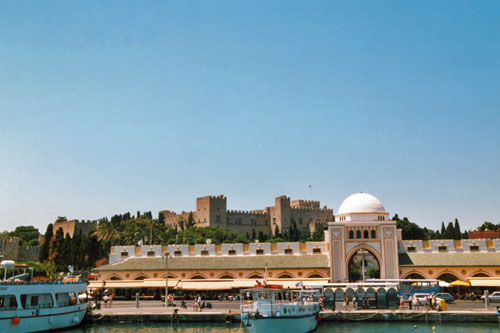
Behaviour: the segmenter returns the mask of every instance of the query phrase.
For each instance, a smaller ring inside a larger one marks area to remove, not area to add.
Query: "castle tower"
[[[195,219],[197,226],[209,226],[225,228],[227,227],[227,198],[223,195],[216,196],[208,196],[197,198],[196,203],[196,210]]]

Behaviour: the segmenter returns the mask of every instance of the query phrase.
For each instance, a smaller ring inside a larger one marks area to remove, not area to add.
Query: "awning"
[[[176,289],[181,290],[228,290],[232,289],[233,284],[233,280],[193,280],[185,281],[187,280],[182,280],[177,284]]]
[[[439,287],[450,287],[450,283],[447,283],[449,282],[439,280]]]
[[[88,289],[105,288],[111,288],[115,289],[126,288],[165,288],[165,279],[145,279],[143,280],[119,280],[97,281],[91,281],[87,287]],[[176,286],[178,281],[177,279],[168,279],[168,285],[171,289]]]
[[[470,285],[469,283],[464,281],[458,280],[452,282],[451,281],[450,286],[464,286],[469,287]]]
[[[500,278],[490,278],[482,277],[480,278],[469,278],[470,285],[473,287],[500,287]]]

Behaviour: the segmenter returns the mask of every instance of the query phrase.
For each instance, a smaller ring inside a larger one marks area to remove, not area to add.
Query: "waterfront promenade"
[[[230,309],[235,316],[234,320],[238,322],[239,301],[212,301],[212,309],[205,308],[202,312],[194,312],[191,306],[191,302],[187,302],[188,307],[186,309],[179,307],[180,302],[177,302],[178,306],[165,309],[163,301],[141,301],[137,309],[135,301],[114,301],[111,307],[103,307],[99,310],[93,310],[93,320],[107,322],[163,322],[170,321],[174,309],[178,309],[180,322],[204,321],[209,322],[223,322]],[[321,313],[324,321],[358,321],[362,320],[373,321],[437,322],[443,321],[456,322],[498,322],[499,319],[496,312],[496,303],[486,309],[483,302],[477,301],[458,301],[454,304],[450,304],[447,312],[402,309],[392,310],[382,310],[372,309],[343,311],[340,306],[336,311],[326,310]]]

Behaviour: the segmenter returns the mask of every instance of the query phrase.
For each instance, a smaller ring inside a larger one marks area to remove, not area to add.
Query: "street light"
[[[164,305],[167,309],[168,305],[168,261],[169,257],[172,258],[172,256],[167,252],[164,257],[166,261],[165,260],[166,266],[166,277],[165,294],[165,303]]]
[[[357,254],[361,256],[362,260],[362,276],[363,284],[365,281],[365,257],[368,253],[368,251],[362,249],[358,251]]]

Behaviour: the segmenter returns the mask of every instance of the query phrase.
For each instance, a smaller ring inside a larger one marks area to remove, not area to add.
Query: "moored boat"
[[[317,298],[320,296],[314,291],[282,289],[277,286],[256,286],[255,288],[242,290],[241,305],[241,320],[249,332],[279,332],[296,333],[310,332],[316,329],[319,319],[320,305]]]
[[[0,332],[33,332],[63,328],[78,325],[82,320],[87,309],[87,303],[78,297],[86,292],[87,283],[79,281],[32,282],[28,273],[29,267],[25,265],[17,265],[12,261],[5,260],[0,263],[0,267],[3,271],[3,280],[0,280]],[[15,268],[24,272],[19,275],[14,275]],[[7,278],[8,270],[12,270],[12,276]]]

